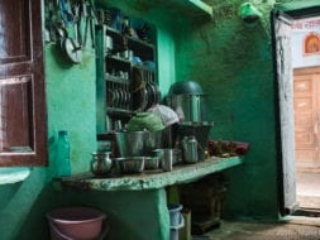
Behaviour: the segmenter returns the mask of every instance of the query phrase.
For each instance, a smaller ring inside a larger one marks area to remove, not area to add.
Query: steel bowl
[[[117,158],[113,159],[115,164],[116,169],[119,173],[123,174],[130,173],[140,173],[144,171],[145,163],[145,157],[139,156],[135,156],[137,157],[131,157]]]
[[[160,164],[160,160],[159,157],[155,156],[156,157],[146,157],[145,160],[145,169],[151,169],[149,170],[155,169],[159,169]]]

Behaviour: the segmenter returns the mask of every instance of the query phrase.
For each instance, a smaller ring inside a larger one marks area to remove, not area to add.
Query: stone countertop
[[[239,165],[243,163],[243,157],[236,157],[224,158],[212,157],[203,161],[193,164],[186,164],[174,166],[173,170],[169,172],[163,172],[161,169],[157,170],[146,170],[142,173],[138,174],[123,175],[118,177],[109,177],[101,178],[95,177],[91,172],[74,175],[70,177],[60,178],[55,180],[60,182],[62,187],[85,190],[108,191],[133,191],[153,189],[158,189],[173,185],[187,183],[195,181],[208,175],[214,173]]]

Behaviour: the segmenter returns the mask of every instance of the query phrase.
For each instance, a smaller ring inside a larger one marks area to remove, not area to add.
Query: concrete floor
[[[193,240],[224,240],[228,239],[233,240],[281,240],[285,239],[292,240],[320,240],[320,219],[319,214],[315,217],[297,216],[291,216],[287,217],[281,221],[276,223],[248,222],[239,222],[221,221],[221,226],[217,229],[211,231],[202,236],[197,236],[193,237]],[[297,193],[297,200],[299,203],[301,208],[306,209],[313,209],[320,213],[320,174],[312,173],[296,173]]]
[[[297,200],[299,203],[301,208],[316,209],[320,210],[320,173],[296,173],[296,182]]]
[[[230,222],[222,221],[220,228],[212,231],[204,236],[200,238],[194,238],[194,240],[202,239],[213,240],[276,240],[320,240],[320,224],[316,226],[312,224],[309,225],[307,221],[305,223],[292,221],[293,222],[272,223],[250,222]],[[319,219],[317,223],[320,223]]]

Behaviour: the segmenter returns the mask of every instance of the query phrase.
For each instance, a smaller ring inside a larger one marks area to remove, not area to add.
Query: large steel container
[[[180,121],[187,121],[196,122],[207,121],[206,116],[206,110],[204,98],[205,94],[202,88],[199,83],[195,81],[190,80],[188,81],[182,81],[172,84],[169,90],[167,98],[167,103],[171,108],[177,112],[180,118]]]
[[[180,119],[180,121],[184,121],[199,122],[206,121],[206,111],[204,103],[204,95],[196,94],[198,95],[192,94],[180,94],[176,95],[172,95],[167,98],[169,106],[176,111]]]

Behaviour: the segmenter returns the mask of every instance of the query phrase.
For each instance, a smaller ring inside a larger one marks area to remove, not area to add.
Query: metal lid
[[[184,94],[193,95],[203,95],[204,93],[203,89],[202,88],[198,82],[191,80],[187,81],[183,81],[177,82],[171,85],[171,86],[168,93],[169,96],[176,95]]]

